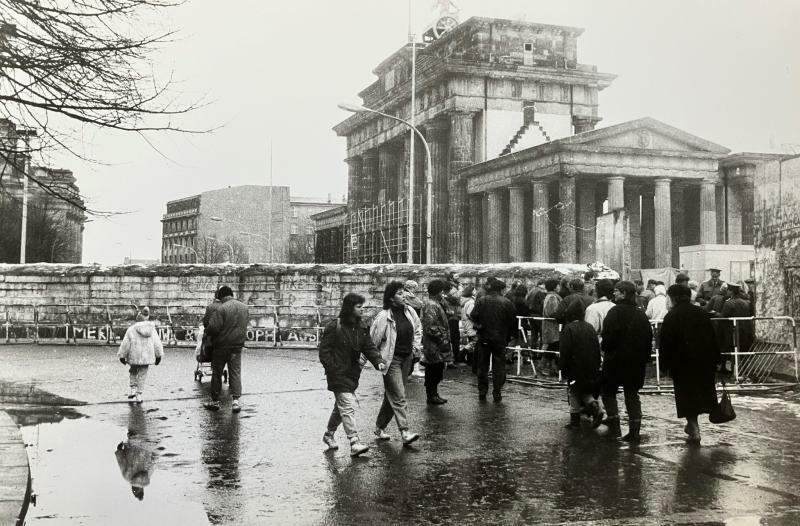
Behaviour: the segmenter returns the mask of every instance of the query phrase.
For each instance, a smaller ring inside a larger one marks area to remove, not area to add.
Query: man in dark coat
[[[478,340],[476,351],[479,400],[486,400],[488,388],[488,375],[490,359],[492,364],[493,380],[493,400],[499,403],[502,399],[502,388],[505,382],[506,376],[505,348],[509,340],[516,332],[517,328],[516,311],[511,301],[501,295],[501,291],[507,286],[503,281],[490,277],[484,286],[487,293],[477,299],[470,316],[477,329]]]
[[[719,293],[721,287],[724,282],[720,278],[721,270],[716,268],[708,268],[711,275],[710,279],[701,283],[699,292],[698,293],[698,299],[708,302]]]
[[[753,342],[753,321],[737,320],[734,330],[733,321],[725,322],[725,331],[723,334],[723,346],[720,350],[727,352],[733,352],[734,343],[738,343],[738,352],[748,352]],[[722,318],[729,318],[752,317],[752,307],[746,296],[743,292],[739,284],[728,283],[729,297],[722,308],[721,314]],[[738,341],[733,339],[736,331],[738,331]]]
[[[232,399],[232,411],[237,414],[241,409],[240,397],[242,389],[241,380],[241,356],[246,338],[249,320],[248,307],[238,300],[234,298],[232,289],[227,286],[221,286],[215,294],[220,303],[210,305],[207,309],[207,315],[209,319],[206,331],[210,339],[212,350],[212,377],[210,389],[211,400],[203,404],[208,410],[219,410],[219,399],[222,388],[222,373],[227,365],[229,380],[229,392]]]
[[[351,444],[351,456],[357,456],[367,451],[369,447],[361,442],[358,435],[355,415],[358,402],[355,393],[359,383],[361,369],[360,357],[362,353],[378,370],[386,369],[386,364],[370,336],[369,329],[362,321],[362,310],[365,298],[357,293],[348,293],[344,298],[339,317],[328,323],[323,331],[319,346],[319,359],[325,370],[328,390],[334,392],[335,404],[328,421],[327,430],[323,436],[323,442],[331,449],[339,448],[333,435],[341,423]]]
[[[563,300],[553,316],[559,324],[566,324],[568,317],[566,313],[570,310],[574,311],[579,308],[583,311],[594,302],[594,298],[584,293],[584,281],[578,278],[570,281],[568,285],[569,289],[569,294]],[[574,305],[578,303],[581,305]]]
[[[584,320],[583,304],[579,301],[575,301],[572,308],[566,312],[566,323],[563,327],[560,336],[560,345],[559,364],[561,372],[568,382],[569,388],[570,422],[566,427],[570,429],[576,429],[580,427],[580,413],[585,413],[593,416],[593,427],[597,427],[601,424],[603,414],[597,399],[600,393],[600,370],[601,362],[600,347],[596,332],[593,326]]]
[[[712,323],[703,308],[690,304],[691,291],[679,285],[672,285],[667,292],[673,303],[673,307],[664,318],[661,333],[660,363],[662,370],[668,371],[673,379],[676,409],[678,418],[685,418],[687,422],[685,429],[689,442],[700,443],[700,433],[697,418],[699,414],[711,413],[717,407],[717,400],[715,388],[715,372],[720,356]]]
[[[629,432],[623,439],[630,442],[639,442],[642,413],[638,390],[644,385],[645,369],[652,353],[652,328],[646,315],[637,307],[635,298],[636,292],[634,283],[627,281],[619,281],[614,288],[614,297],[616,305],[610,309],[604,321],[602,335],[602,350],[604,354],[602,377],[602,398],[607,414],[608,438],[618,438],[621,434],[619,414],[616,396],[619,386],[623,387],[626,410],[629,418]]]

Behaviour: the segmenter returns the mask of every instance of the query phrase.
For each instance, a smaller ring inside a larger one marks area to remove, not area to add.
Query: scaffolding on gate
[[[408,198],[395,201],[389,201],[352,211],[347,215],[345,228],[343,232],[344,240],[344,261],[351,264],[364,263],[406,263],[408,259]],[[421,219],[422,215],[422,199],[417,195],[414,199],[413,230],[413,259],[415,263],[421,262],[422,249],[425,241]]]

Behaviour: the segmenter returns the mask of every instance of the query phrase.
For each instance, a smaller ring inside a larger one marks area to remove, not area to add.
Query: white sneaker
[[[329,450],[337,450],[339,446],[336,441],[333,434],[327,431],[323,436],[323,442],[327,445]]]
[[[414,368],[410,376],[424,378],[425,376],[425,371],[421,369],[419,364],[418,362],[414,364]]]
[[[241,405],[239,401],[240,400],[233,400],[232,405],[232,412],[235,413],[239,413],[241,410]]]
[[[355,440],[351,441],[351,446],[350,457],[356,457],[368,451],[370,446],[363,444],[360,440],[356,438]]]
[[[402,441],[404,445],[409,445],[419,439],[419,435],[415,433],[411,432],[407,430],[402,430],[401,435]]]
[[[137,393],[134,398],[135,403],[139,404],[143,402],[142,395]]]
[[[385,430],[380,428],[376,428],[374,432],[374,433],[376,440],[389,440],[392,438],[391,437]]]
[[[132,401],[135,397],[137,393],[137,389],[134,387],[130,387],[129,393],[128,395],[128,399]]]

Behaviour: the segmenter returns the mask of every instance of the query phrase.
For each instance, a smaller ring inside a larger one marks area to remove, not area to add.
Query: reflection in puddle
[[[44,419],[35,424],[23,424],[21,431],[28,448],[34,491],[37,495],[36,506],[28,509],[26,524],[140,525],[145,524],[209,524],[202,503],[189,501],[185,493],[186,481],[171,472],[157,470],[159,426],[160,422],[143,412],[140,406],[131,406],[127,429],[86,418],[80,419],[63,418],[57,424]],[[143,500],[146,487],[148,498]]]

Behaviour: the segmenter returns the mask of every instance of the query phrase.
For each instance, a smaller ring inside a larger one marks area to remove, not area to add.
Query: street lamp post
[[[426,194],[426,215],[425,219],[426,225],[426,242],[425,259],[424,263],[429,264],[431,259],[431,245],[432,193],[432,159],[430,149],[427,141],[418,128],[411,123],[398,117],[365,107],[360,105],[348,103],[340,103],[336,105],[341,109],[355,113],[373,113],[402,123],[409,127],[421,140],[426,152],[427,168],[427,172],[425,180]],[[413,204],[414,198],[412,190],[409,201],[408,236],[408,263],[413,263]],[[410,189],[414,189],[414,167],[412,162],[409,168]]]
[[[16,131],[18,137],[20,137],[24,140],[25,146],[23,174],[23,194],[22,213],[21,230],[20,253],[20,263],[25,265],[26,261],[27,220],[28,198],[28,182],[31,165],[30,161],[31,157],[30,152],[30,138],[38,136],[36,130],[31,128],[21,128]]]

